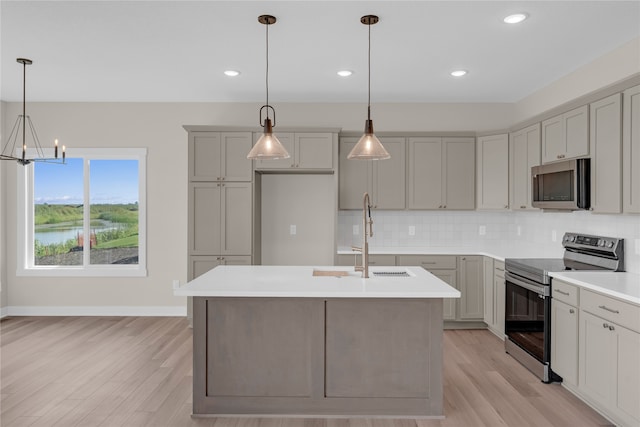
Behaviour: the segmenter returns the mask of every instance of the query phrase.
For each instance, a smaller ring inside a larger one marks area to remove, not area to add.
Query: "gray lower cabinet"
[[[194,297],[194,323],[193,412],[194,416],[212,414],[260,414],[442,416],[442,299],[424,299],[220,298]]]
[[[490,331],[502,339],[504,339],[505,317],[505,289],[504,262],[488,257],[484,257],[484,321],[487,325]]]
[[[457,278],[457,257],[446,255],[402,255],[397,257],[398,261],[398,265],[411,266],[420,266],[448,284],[454,288],[459,289]],[[443,301],[443,319],[449,321],[456,320],[456,313],[457,299],[444,298]]]
[[[483,269],[483,256],[467,256],[459,256],[458,281],[459,289],[462,295],[458,302],[458,319],[470,321],[482,321],[484,317],[484,289],[483,284],[484,280]]]

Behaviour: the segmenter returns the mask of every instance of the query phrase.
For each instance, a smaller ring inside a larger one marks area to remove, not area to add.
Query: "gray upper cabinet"
[[[619,93],[590,104],[590,139],[591,161],[591,207],[594,212],[603,213],[622,213],[622,97]]]
[[[272,160],[260,160],[256,162],[256,170],[282,169],[291,169],[318,170],[324,169],[329,170],[333,169],[333,147],[334,133],[276,133],[277,137],[290,154],[290,158],[286,159]],[[256,132],[255,137],[256,141],[262,135]]]
[[[635,86],[625,91],[623,95],[624,99],[623,114],[623,211],[626,213],[640,213],[640,86]]]
[[[206,182],[196,182],[190,184],[189,227],[190,255],[251,255],[252,217],[252,184],[240,182],[226,182],[222,183]]]
[[[390,159],[379,161],[347,160],[347,156],[359,139],[355,137],[345,137],[340,140],[339,166],[340,170],[339,187],[339,209],[362,209],[362,197],[365,191],[370,193],[372,205],[377,209],[392,209],[401,210],[406,208],[406,197],[405,193],[406,183],[406,143],[405,138],[395,137],[380,137],[381,141],[391,156]]]
[[[453,209],[462,210],[475,208],[475,138],[409,137],[408,172],[408,209]]]
[[[542,163],[548,163],[573,158],[589,156],[589,125],[588,104],[542,122]]]
[[[478,173],[477,180],[477,195],[478,209],[488,209],[493,210],[508,209],[509,205],[509,166],[508,134],[501,134],[499,135],[487,136],[478,138],[477,147],[477,169]]]
[[[252,132],[189,132],[189,181],[243,181],[247,182],[252,180],[253,164],[246,157],[252,146]]]
[[[536,209],[531,206],[532,198],[532,188],[531,167],[540,165],[541,155],[540,124],[538,123],[523,129],[512,133],[510,139],[510,147],[509,151],[510,157],[510,189],[511,193],[510,202],[511,208],[515,210],[521,210]]]

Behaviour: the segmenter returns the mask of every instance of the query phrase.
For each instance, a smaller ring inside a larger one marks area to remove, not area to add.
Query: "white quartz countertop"
[[[640,305],[640,274],[620,272],[592,271],[568,271],[548,273],[552,278],[557,279],[610,296]]]
[[[487,256],[503,262],[507,258],[530,258],[553,257],[562,258],[564,250],[560,244],[557,253],[550,254],[547,250],[541,254],[540,249],[523,244],[504,244],[497,243],[475,246],[440,246],[418,247],[369,247],[369,254],[392,255],[478,255]],[[340,255],[349,255],[360,254],[347,247],[339,247],[337,253]]]
[[[460,298],[460,292],[446,283],[420,267],[388,267],[380,266],[370,267],[370,278],[363,279],[360,272],[354,272],[353,267],[335,266],[218,266],[181,287],[174,288],[174,296],[243,297],[355,298]],[[348,276],[313,276],[314,269],[325,271],[341,271],[348,272]],[[411,277],[374,277],[374,272],[400,272],[407,271]]]

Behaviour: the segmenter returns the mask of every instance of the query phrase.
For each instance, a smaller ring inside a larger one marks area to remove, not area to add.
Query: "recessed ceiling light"
[[[503,22],[510,24],[516,24],[521,22],[527,19],[529,14],[525,13],[517,13],[508,16],[504,18]]]
[[[467,74],[467,71],[465,70],[454,70],[456,71],[452,71],[450,74],[455,77],[461,77]]]
[[[226,76],[233,77],[237,76],[241,73],[239,71],[233,70],[227,70],[223,72]]]
[[[352,75],[353,73],[352,71],[348,70],[341,70],[337,72],[338,75],[342,77],[347,77]]]

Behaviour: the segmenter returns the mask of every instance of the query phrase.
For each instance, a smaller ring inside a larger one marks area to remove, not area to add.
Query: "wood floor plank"
[[[191,418],[192,394],[192,332],[184,318],[116,317],[19,317],[0,321],[0,425],[4,427],[35,426],[127,427],[131,426],[162,427],[434,427],[609,426],[610,423],[558,384],[544,384],[503,351],[503,342],[486,330],[449,330],[445,332],[443,347],[444,419],[316,418]]]

